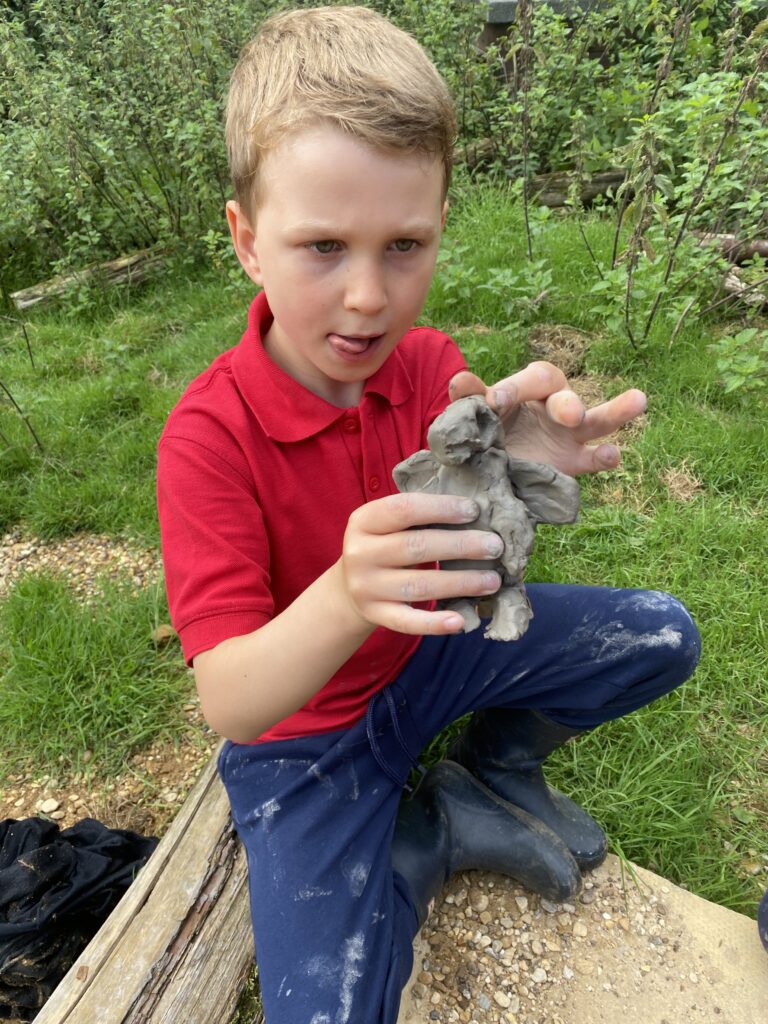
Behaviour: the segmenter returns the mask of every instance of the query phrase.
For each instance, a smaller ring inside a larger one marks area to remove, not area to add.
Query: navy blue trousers
[[[404,881],[391,867],[391,841],[403,789],[420,751],[448,724],[470,711],[490,707],[534,708],[565,725],[586,730],[640,707],[676,687],[692,673],[700,653],[699,633],[685,608],[671,596],[656,592],[542,584],[527,586],[535,617],[521,640],[505,643],[482,639],[482,628],[466,635],[425,638],[399,677],[371,699],[366,716],[347,730],[257,745],[225,744],[218,766],[231,803],[234,823],[247,852],[252,918],[266,1024],[395,1024],[402,990],[411,972],[417,921]]]

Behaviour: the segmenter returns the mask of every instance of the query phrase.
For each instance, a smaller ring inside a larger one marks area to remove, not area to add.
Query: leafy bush
[[[254,24],[275,3],[202,0],[189,6],[179,2],[159,4],[149,0],[34,0],[0,14],[0,78],[10,85],[0,101],[5,126],[0,142],[0,262],[6,289],[39,276],[159,243],[190,246],[220,217],[228,183],[221,122],[222,98],[231,66]]]
[[[172,248],[187,260],[222,261],[223,205],[228,189],[221,117],[228,77],[240,48],[267,14],[293,4],[288,0],[168,0],[12,0],[0,15],[0,120],[0,289],[8,291],[52,274],[149,246]],[[685,225],[763,226],[768,146],[768,83],[759,75],[764,5],[751,0],[710,0],[684,9],[649,0],[629,5],[615,0],[584,10],[521,3],[508,37],[480,45],[486,4],[464,0],[367,0],[371,5],[411,32],[425,45],[454,92],[459,121],[459,145],[470,155],[473,142],[484,141],[482,169],[513,180],[570,167],[581,181],[598,169],[617,165],[631,168],[626,196],[641,193],[635,208],[644,219],[643,195],[660,191],[665,213],[691,209]],[[672,218],[668,225],[673,245],[677,226]]]

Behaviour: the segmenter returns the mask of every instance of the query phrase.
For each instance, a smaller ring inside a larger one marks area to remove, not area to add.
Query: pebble
[[[494,994],[493,998],[495,1003],[502,1008],[506,1009],[509,1008],[511,1000],[509,996],[504,992],[498,989]]]
[[[486,911],[489,905],[489,898],[486,894],[474,889],[470,891],[470,903],[473,909],[478,912]]]
[[[53,798],[48,798],[40,806],[41,812],[49,815],[58,810],[61,802]]]
[[[577,972],[584,975],[591,975],[595,970],[595,962],[590,959],[586,958],[575,961],[574,965]]]
[[[534,970],[531,977],[534,983],[541,984],[547,981],[547,975],[544,969],[539,967]]]

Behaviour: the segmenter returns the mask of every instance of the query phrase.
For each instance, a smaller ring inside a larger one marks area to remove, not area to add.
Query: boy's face
[[[250,223],[237,203],[228,203],[227,214],[237,255],[250,278],[263,286],[275,319],[263,342],[270,357],[300,383],[333,404],[344,408],[359,403],[365,380],[378,370],[420,313],[430,285],[447,206],[443,201],[443,169],[440,161],[415,154],[378,150],[332,126],[321,125],[295,133],[266,155],[260,174],[260,203]]]

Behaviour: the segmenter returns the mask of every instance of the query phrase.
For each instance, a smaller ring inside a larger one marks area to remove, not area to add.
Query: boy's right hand
[[[495,593],[501,584],[500,574],[492,570],[445,570],[419,567],[427,563],[466,559],[494,561],[502,553],[503,545],[497,534],[488,531],[465,529],[440,529],[439,524],[462,526],[476,519],[479,511],[475,501],[450,495],[436,495],[417,492],[392,495],[364,504],[350,516],[345,535],[340,567],[343,588],[355,614],[371,627],[382,626],[403,633],[417,635],[458,633],[463,629],[464,621],[456,612],[413,608],[412,603],[459,597],[482,597]]]

